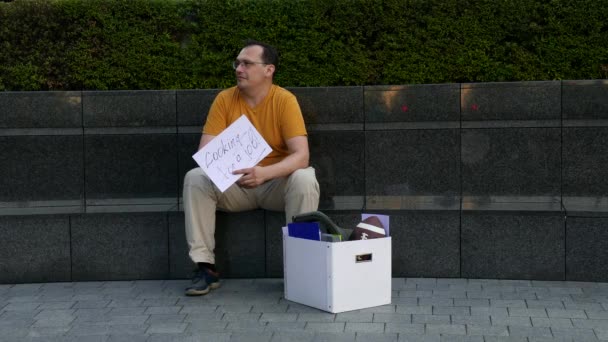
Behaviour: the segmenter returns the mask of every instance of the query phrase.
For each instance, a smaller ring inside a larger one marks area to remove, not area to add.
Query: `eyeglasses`
[[[258,62],[254,62],[243,60],[245,61],[243,61],[236,60],[232,62],[232,65],[235,70],[241,65],[243,65],[247,70],[251,65],[256,64],[266,65],[269,63]]]

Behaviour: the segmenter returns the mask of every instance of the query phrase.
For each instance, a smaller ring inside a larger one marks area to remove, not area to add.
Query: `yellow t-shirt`
[[[240,95],[238,87],[229,88],[219,93],[212,104],[205,124],[203,128],[203,133],[216,136],[242,115],[247,117],[272,149],[271,153],[261,161],[259,165],[266,166],[279,162],[289,154],[285,141],[296,136],[306,136],[307,134],[301,110],[295,96],[287,90],[273,84],[266,98],[256,108],[251,108]]]

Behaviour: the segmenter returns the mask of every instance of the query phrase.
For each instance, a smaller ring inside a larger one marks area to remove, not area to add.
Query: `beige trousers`
[[[277,211],[285,211],[286,217],[286,222],[291,222],[293,215],[317,210],[320,192],[314,168],[309,168],[296,170],[290,176],[271,180],[253,189],[242,188],[235,184],[228,188],[224,193],[220,192],[210,179],[201,168],[192,169],[185,176],[183,192],[186,237],[189,247],[189,255],[193,262],[202,262],[215,263],[215,232],[216,210],[231,212],[250,210],[260,208]]]

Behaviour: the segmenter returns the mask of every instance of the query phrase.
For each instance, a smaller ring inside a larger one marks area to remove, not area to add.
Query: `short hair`
[[[275,74],[278,67],[279,59],[277,49],[272,46],[268,44],[254,40],[249,39],[245,43],[244,48],[256,45],[262,47],[263,51],[261,56],[263,63],[267,64],[271,64],[275,66]]]

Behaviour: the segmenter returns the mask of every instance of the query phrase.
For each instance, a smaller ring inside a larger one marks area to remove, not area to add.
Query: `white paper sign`
[[[210,178],[222,193],[244,175],[235,175],[231,174],[234,170],[253,167],[257,164],[273,150],[271,148],[247,118],[244,114],[239,119],[234,122],[199,151],[193,155],[194,159]]]

